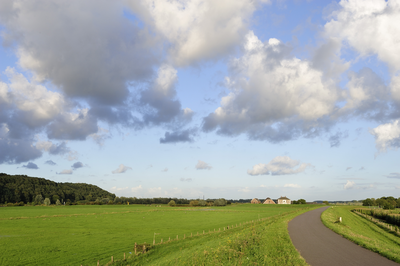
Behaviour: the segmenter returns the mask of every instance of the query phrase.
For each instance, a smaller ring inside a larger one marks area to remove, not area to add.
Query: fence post
[[[124,252],[124,261],[126,258],[126,254]]]
[[[99,259],[97,262],[97,266],[99,266]]]
[[[143,253],[146,253],[146,242],[144,242],[143,247]]]
[[[184,240],[185,238],[185,233],[184,235]]]
[[[137,254],[137,243],[135,241],[135,248],[134,246],[135,254],[136,256]]]
[[[111,256],[111,262],[113,262],[113,256]]]
[[[163,243],[163,239],[161,239],[161,243]]]
[[[169,236],[169,241],[171,241],[170,238]]]
[[[178,241],[178,234],[176,238]]]

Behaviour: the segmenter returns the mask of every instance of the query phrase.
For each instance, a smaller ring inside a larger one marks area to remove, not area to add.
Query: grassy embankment
[[[121,260],[108,265],[308,265],[295,249],[288,234],[287,227],[288,222],[296,216],[309,210],[316,208],[320,206],[303,206],[303,208],[285,206],[287,211],[271,217],[252,222],[242,227],[230,229],[218,234],[211,233],[208,235],[198,237],[194,237],[181,241],[173,241],[170,243],[154,246],[145,254],[141,254],[137,256],[130,255],[125,261]],[[270,209],[276,206],[269,206]]]
[[[0,208],[0,243],[3,254],[0,258],[0,265],[96,265],[98,259],[102,265],[110,261],[111,256],[118,260],[123,258],[123,253],[128,254],[133,251],[134,243],[152,243],[156,232],[156,242],[160,243],[161,237],[165,242],[170,236],[173,240],[178,234],[180,239],[185,235],[206,232],[221,229],[222,233],[217,233],[212,236],[208,252],[225,254],[222,248],[227,247],[227,242],[246,238],[249,232],[263,232],[258,230],[277,231],[268,233],[270,238],[276,238],[279,240],[267,240],[275,244],[270,247],[274,251],[281,241],[286,245],[279,248],[293,254],[290,256],[299,257],[290,241],[286,228],[287,220],[300,213],[287,213],[299,210],[302,206],[291,205],[287,206],[278,205],[274,206],[244,204],[226,207],[190,208],[173,208],[166,206],[161,207],[136,205],[69,206],[33,207],[14,207]],[[207,236],[189,239],[158,246],[145,256],[151,257],[152,252],[158,250],[162,251],[157,247],[169,247],[175,250],[174,246],[179,248],[179,252],[172,255],[175,259],[181,257],[180,250],[184,250],[186,245],[192,246],[191,253],[187,256],[200,256],[200,250],[204,252],[202,245],[208,244]],[[274,217],[284,215],[269,225],[252,227],[249,224],[223,233],[223,227],[234,225],[262,218]]]
[[[0,243],[3,254],[0,258],[0,265],[96,265],[98,259],[102,265],[107,264],[112,256],[117,260],[121,260],[125,252],[128,258],[133,251],[134,243],[152,243],[156,232],[156,243],[169,238],[175,239],[177,234],[181,240],[186,234],[186,239],[157,246],[139,258],[139,264],[146,264],[147,260],[153,265],[168,263],[172,264],[177,261],[193,264],[197,258],[199,263],[208,262],[208,258],[224,256],[229,263],[232,256],[228,249],[239,251],[242,260],[258,262],[278,259],[285,264],[302,265],[304,263],[292,245],[287,232],[287,221],[305,210],[299,210],[305,206],[278,206],[254,205],[247,204],[225,207],[193,208],[173,208],[166,206],[161,207],[134,205],[73,206],[45,207],[9,207],[0,209]],[[220,227],[222,232],[203,236],[188,238],[191,233],[214,231],[214,227],[217,231]],[[245,222],[269,217],[274,217],[265,222],[252,225],[239,226]],[[223,231],[223,227],[232,226],[238,224],[239,228]],[[166,261],[157,261],[161,255]],[[226,264],[224,258],[218,259]]]
[[[373,222],[350,211],[356,207],[346,207],[333,207],[326,210],[321,217],[322,221],[328,228],[361,246],[384,256],[393,261],[400,263],[400,238],[388,230],[377,225]],[[342,217],[342,223],[338,222],[339,217]]]

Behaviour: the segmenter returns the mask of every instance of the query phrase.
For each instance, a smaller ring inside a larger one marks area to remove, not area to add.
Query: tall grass
[[[400,226],[400,215],[398,212],[398,211],[389,210],[377,209],[371,209],[361,208],[359,209],[353,209],[356,211],[363,214],[371,216],[375,218],[383,220],[390,224]]]

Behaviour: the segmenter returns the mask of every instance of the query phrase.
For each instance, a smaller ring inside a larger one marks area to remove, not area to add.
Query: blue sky
[[[400,144],[400,45],[400,4],[395,1],[271,1],[202,1],[71,1],[1,1],[0,15],[0,172],[41,177],[58,182],[83,182],[97,185],[120,196],[151,197],[259,198],[287,196],[292,199],[321,200],[348,200],[387,196],[400,197],[400,175],[398,151]]]

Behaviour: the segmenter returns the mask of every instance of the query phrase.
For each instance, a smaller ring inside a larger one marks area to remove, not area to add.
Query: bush
[[[222,198],[218,199],[214,201],[214,206],[226,206],[227,204],[226,200]]]
[[[61,203],[59,199],[56,200],[56,204],[57,206],[61,205]]]
[[[167,204],[172,207],[176,205],[175,201],[173,200],[172,200]]]
[[[207,204],[205,200],[199,200],[198,202],[199,206],[206,206],[206,204]]]
[[[44,201],[42,196],[43,195],[39,194],[35,197],[34,203],[35,201],[35,204],[39,204],[39,205],[43,204],[43,200]]]
[[[44,202],[45,206],[49,206],[50,204],[51,203],[49,198],[45,198]]]

